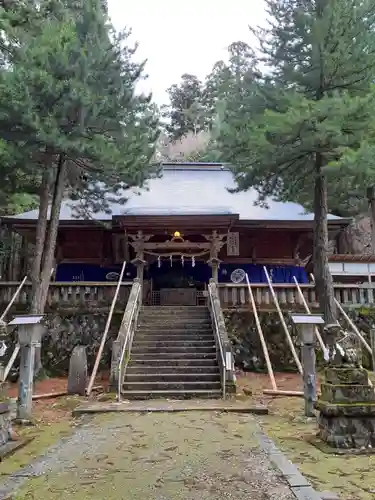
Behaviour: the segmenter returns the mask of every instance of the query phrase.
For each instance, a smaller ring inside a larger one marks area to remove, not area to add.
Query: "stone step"
[[[197,328],[195,327],[190,329],[188,328],[181,328],[179,327],[175,328],[174,325],[170,325],[169,327],[157,328],[151,326],[149,327],[145,327],[137,328],[135,336],[146,334],[147,335],[161,335],[165,334],[188,335],[200,335],[204,334],[213,336],[212,329],[206,328]]]
[[[190,311],[182,313],[169,313],[165,312],[161,313],[154,311],[156,312],[147,312],[149,313],[141,312],[139,314],[139,319],[145,318],[156,321],[165,321],[169,319],[173,319],[176,321],[181,320],[181,321],[190,319],[196,321],[208,321],[212,319],[209,313],[206,313]]]
[[[165,340],[165,339],[157,341],[152,339],[144,340],[137,338],[135,338],[133,342],[132,350],[135,348],[149,348],[149,347],[162,349],[166,348],[170,348],[174,346],[179,348],[188,347],[195,347],[199,348],[208,347],[209,350],[215,347],[214,339],[208,340],[198,340],[194,338],[181,340]]]
[[[209,318],[210,314],[207,308],[194,308],[184,307],[180,309],[171,309],[167,307],[157,308],[153,308],[147,309],[141,309],[140,314],[141,317],[150,317],[154,318],[159,317],[159,318],[168,317],[181,317],[187,318],[191,317],[198,318]]]
[[[194,373],[213,374],[220,374],[219,368],[216,363],[199,364],[171,365],[164,365],[166,364],[160,365],[161,361],[156,365],[152,365],[139,363],[135,365],[130,362],[127,368],[126,373],[128,375],[136,375],[140,373],[147,375],[155,375],[160,373],[167,374],[189,374],[193,371]],[[195,362],[196,360],[192,360]]]
[[[197,316],[193,314],[188,314],[183,316],[177,315],[157,315],[155,314],[147,316],[140,314],[138,318],[138,323],[159,323],[163,324],[164,323],[181,323],[185,324],[185,323],[189,324],[189,322],[200,323],[204,323],[211,324],[212,322],[210,316]]]
[[[214,382],[200,381],[188,381],[184,380],[180,381],[169,381],[156,380],[148,382],[133,382],[125,381],[122,386],[123,390],[144,391],[158,391],[162,390],[166,391],[175,390],[207,390],[205,391],[220,390],[221,388],[221,382],[219,381]]]
[[[208,310],[207,306],[142,306],[141,309],[143,311],[155,311],[160,310],[165,311],[163,310],[172,311],[188,310],[201,311],[208,311]]]
[[[144,354],[153,353],[174,353],[177,357],[181,354],[194,353],[202,355],[205,354],[216,353],[216,348],[214,344],[211,344],[211,346],[177,345],[176,343],[169,345],[158,346],[154,345],[149,345],[148,343],[145,345],[133,345],[131,353],[132,355],[144,353]]]
[[[157,333],[143,333],[137,332],[134,337],[134,342],[139,341],[137,340],[144,341],[152,342],[165,341],[188,341],[192,340],[196,341],[200,340],[205,341],[211,341],[215,343],[215,339],[212,332],[208,333],[193,333],[189,332],[185,333],[179,333],[175,334],[170,332],[167,332],[163,334]]]
[[[190,351],[192,350],[186,351],[186,350],[178,352],[174,351],[150,352],[135,352],[134,353],[132,349],[131,358],[132,362],[140,359],[145,361],[150,360],[171,360],[182,361],[185,359],[189,360],[196,359],[200,360],[207,359],[212,359],[216,361],[216,352],[214,351],[207,353],[198,352],[197,350]]]
[[[142,318],[161,318],[159,319],[168,318],[185,318],[206,319],[211,318],[209,311],[193,311],[188,309],[184,309],[180,311],[170,311],[169,309],[165,309],[161,311],[140,311],[138,315]]]
[[[196,328],[200,330],[204,328],[208,330],[212,330],[212,326],[211,321],[206,321],[198,320],[200,321],[195,321],[191,319],[187,319],[182,321],[180,320],[174,321],[172,318],[168,321],[163,321],[157,320],[155,321],[151,319],[146,321],[142,318],[138,323],[138,328],[142,329],[143,328],[147,329],[151,328],[156,329],[163,330],[166,328],[170,328],[172,327],[178,330],[180,329],[183,330],[193,330]]]
[[[155,383],[162,382],[176,382],[180,383],[189,382],[219,382],[221,381],[219,370],[215,373],[186,372],[174,373],[165,373],[159,368],[159,373],[130,373],[127,371],[124,383],[127,384],[133,384],[133,382],[151,382]]]
[[[134,400],[155,399],[193,399],[197,398],[202,399],[218,399],[222,397],[222,390],[213,390],[209,391],[205,390],[159,390],[155,391],[149,390],[122,390],[122,395],[124,399]]]
[[[140,368],[144,369],[145,367],[151,370],[155,368],[163,367],[177,368],[186,370],[190,368],[195,370],[197,367],[214,368],[212,367],[218,368],[216,356],[212,356],[203,358],[201,356],[195,357],[185,357],[177,359],[173,357],[165,357],[161,358],[153,355],[148,355],[141,357],[139,357],[132,355],[129,364],[128,370],[136,369]]]

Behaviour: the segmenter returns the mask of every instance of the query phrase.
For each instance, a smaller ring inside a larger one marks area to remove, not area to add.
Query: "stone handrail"
[[[117,282],[50,282],[47,301],[47,310],[64,309],[71,309],[75,310],[86,309],[109,308],[114,296]],[[369,306],[375,304],[375,284],[339,284],[334,284],[336,300],[346,307],[354,307]],[[246,283],[236,284],[229,283],[217,285],[222,309],[239,308],[247,308],[249,304],[249,297]],[[273,284],[274,289],[281,307],[285,309],[298,308],[304,309],[295,284]],[[272,298],[267,284],[262,283],[257,284],[251,283],[256,304],[259,309],[267,310],[274,309]],[[31,283],[26,281],[14,302],[12,310],[26,310],[31,302]],[[0,282],[0,308],[5,309],[21,282]],[[313,284],[300,284],[301,289],[310,308],[315,309],[318,305],[315,287]],[[124,309],[127,303],[133,281],[122,282],[117,303],[119,308]]]
[[[227,392],[232,392],[235,387],[235,378],[233,356],[230,342],[226,328],[225,321],[220,302],[218,288],[215,280],[210,279],[208,290],[209,298],[208,303],[213,327],[215,334],[215,340],[217,348],[217,356],[220,364],[224,399]]]
[[[120,392],[118,388],[122,381],[124,373],[123,365],[127,365],[130,355],[134,333],[137,326],[138,316],[142,300],[142,289],[140,281],[137,277],[133,283],[125,310],[116,340],[112,343],[111,373],[110,377],[112,387],[118,391],[118,399],[120,399]]]
[[[334,288],[335,299],[346,307],[357,307],[370,306],[374,304],[375,290],[375,284],[339,284],[335,283]],[[218,287],[221,305],[223,309],[240,308],[248,308],[250,304],[248,291],[246,283],[236,284],[219,284]],[[292,309],[305,308],[299,294],[295,284],[272,284],[281,308],[286,309]],[[267,284],[257,284],[253,283],[251,284],[257,308],[261,310],[272,310],[275,308],[269,288]],[[315,286],[314,284],[301,284],[300,288],[310,308],[315,309],[319,307]]]
[[[58,308],[65,309],[89,309],[106,308],[110,307],[116,291],[117,282],[51,282],[49,287],[46,306],[47,310],[53,310]],[[14,302],[12,310],[17,309],[27,309],[31,301],[32,286],[30,282],[26,282],[19,293]],[[8,304],[20,284],[19,282],[0,282],[0,303],[3,308]],[[129,295],[132,282],[122,282],[119,292],[117,303],[118,307],[125,308]]]

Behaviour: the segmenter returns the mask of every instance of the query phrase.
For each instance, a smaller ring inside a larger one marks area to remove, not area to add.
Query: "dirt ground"
[[[372,473],[375,466],[375,456],[341,456],[325,454],[309,443],[307,439],[315,434],[317,429],[316,420],[303,417],[303,398],[289,397],[274,398],[263,394],[263,390],[271,387],[268,377],[264,374],[246,373],[238,373],[238,390],[237,399],[254,404],[263,404],[269,406],[269,416],[256,417],[263,429],[299,468],[306,478],[310,480],[315,489],[319,491],[327,490],[336,492],[344,500],[373,500],[375,496],[375,484]],[[30,462],[32,458],[38,456],[62,437],[71,435],[81,422],[70,417],[72,409],[87,399],[72,397],[61,397],[53,399],[34,401],[34,415],[36,419],[36,427],[18,430],[23,435],[33,435],[38,436],[34,441],[0,464],[0,474],[4,477]],[[276,377],[278,388],[285,390],[301,390],[302,386],[299,374],[277,373]],[[64,390],[67,383],[66,379],[50,379],[41,382],[37,382],[35,392],[39,394]],[[11,387],[9,393],[14,397],[17,392],[16,387]],[[242,388],[252,391],[252,396],[244,395]],[[95,383],[106,385],[106,376],[104,380]]]

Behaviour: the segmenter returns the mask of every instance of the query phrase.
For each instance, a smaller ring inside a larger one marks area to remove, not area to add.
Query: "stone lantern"
[[[44,315],[20,315],[15,317],[8,326],[17,326],[18,340],[20,347],[20,364],[19,387],[17,410],[17,419],[21,421],[28,421],[31,419],[32,405],[33,383],[35,359],[35,354],[36,348],[41,346],[41,339],[44,327],[40,324]]]

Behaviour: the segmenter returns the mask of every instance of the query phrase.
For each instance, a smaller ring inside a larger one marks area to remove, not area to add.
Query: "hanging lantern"
[[[161,267],[161,258],[159,255],[157,261],[158,265],[158,269],[159,268]]]
[[[195,256],[192,256],[192,267],[195,267]]]

